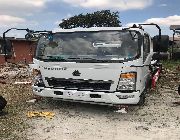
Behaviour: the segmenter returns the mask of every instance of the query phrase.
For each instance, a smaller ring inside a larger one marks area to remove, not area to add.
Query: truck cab
[[[96,104],[118,105],[127,104],[143,104],[145,99],[145,94],[151,82],[154,70],[158,68],[157,60],[153,60],[154,54],[158,53],[153,51],[153,42],[149,34],[145,32],[142,28],[134,27],[135,28],[111,27],[94,27],[90,28],[61,29],[59,32],[48,34],[42,34],[39,40],[36,51],[36,55],[33,60],[33,64],[30,65],[33,70],[33,90],[34,94],[44,97],[50,97],[63,100]]]

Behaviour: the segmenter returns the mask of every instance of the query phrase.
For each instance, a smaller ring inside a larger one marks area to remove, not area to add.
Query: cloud
[[[115,9],[121,11],[129,10],[134,9],[143,9],[151,5],[152,5],[153,1],[154,0],[95,0],[97,1],[93,0],[63,0],[61,1],[65,1],[64,2],[76,7],[93,8],[103,9],[108,8]]]
[[[14,16],[4,15],[0,15],[0,27],[13,27],[19,25],[17,24],[22,24],[26,22],[27,21],[23,18],[18,17]]]
[[[163,18],[151,18],[146,20],[145,23],[156,23],[156,24],[168,26],[173,25],[180,25],[180,16],[178,15],[172,15],[174,16],[170,16]]]
[[[178,25],[180,25],[180,15],[172,15],[174,16],[170,16],[162,18],[163,17],[157,18],[151,18],[146,20],[142,22],[141,23],[153,23],[163,26]],[[138,24],[136,25],[141,24],[139,23],[128,23],[125,25],[129,27],[132,26],[134,24]]]
[[[55,21],[54,24],[58,26],[59,26],[59,24],[63,22],[62,19],[66,19],[72,17],[73,15],[69,13],[60,20]]]
[[[178,15],[172,15],[174,16],[170,16],[162,18],[163,17],[159,18],[151,18],[144,21],[142,23],[153,23],[157,24],[161,27],[162,33],[163,34],[167,34],[171,36],[172,36],[172,30],[171,32],[169,28],[171,24],[172,25],[180,25],[180,16]],[[155,27],[151,26],[143,26],[144,29],[152,36],[156,35],[158,31]],[[128,24],[125,25],[129,27],[130,27],[134,24],[138,24],[137,25],[141,23],[128,23]]]
[[[57,26],[59,26],[60,23],[62,23],[62,20],[60,20],[53,23]]]
[[[16,1],[8,0],[1,0],[0,3],[0,14],[15,15],[21,15],[25,14],[24,15],[32,13],[36,11],[39,11],[45,7],[47,1],[45,0],[14,0]]]
[[[33,29],[33,28],[38,26],[40,24],[36,21],[30,20],[28,20],[24,18],[14,16],[6,15],[0,15],[0,36],[2,36],[3,32],[10,28],[26,28]],[[25,33],[23,31],[19,31],[13,30],[12,31],[7,33],[7,36],[16,37],[24,37]]]
[[[165,4],[160,4],[159,7],[166,7],[168,5],[164,3]]]
[[[10,28],[11,28],[15,27],[14,28],[22,26],[25,26],[23,25],[27,22],[26,19],[14,16],[6,15],[0,15],[0,36],[2,36],[3,32]],[[22,33],[19,33],[14,34],[14,31],[9,33],[8,32],[7,36],[12,36],[16,37],[18,36]],[[25,35],[21,36],[23,35],[20,35],[21,37],[25,37],[23,36]],[[17,36],[16,34],[17,34],[18,34]]]

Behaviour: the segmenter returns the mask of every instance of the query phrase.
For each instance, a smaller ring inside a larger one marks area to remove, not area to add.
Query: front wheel
[[[147,91],[146,90],[140,95],[140,99],[138,103],[137,104],[137,105],[142,106],[144,105]]]

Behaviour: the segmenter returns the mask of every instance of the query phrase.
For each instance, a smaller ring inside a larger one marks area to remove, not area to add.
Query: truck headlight
[[[137,73],[135,72],[130,72],[128,73],[122,73],[120,76],[119,82],[117,88],[118,91],[132,91],[136,90],[136,77]]]
[[[44,87],[45,86],[43,81],[42,76],[40,71],[36,69],[33,69],[33,78],[32,82],[33,80],[33,85],[41,87]]]

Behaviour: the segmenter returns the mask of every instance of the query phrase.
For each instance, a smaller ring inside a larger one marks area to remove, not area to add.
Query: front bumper
[[[51,88],[47,88],[35,86],[33,86],[33,93],[36,95],[44,97],[48,97],[55,98],[63,100],[67,100],[77,102],[84,102],[96,104],[106,104],[111,105],[130,104],[136,104],[139,102],[140,98],[140,92],[138,91],[130,93],[112,92],[114,93],[100,92],[85,91],[71,90],[57,89]]]

